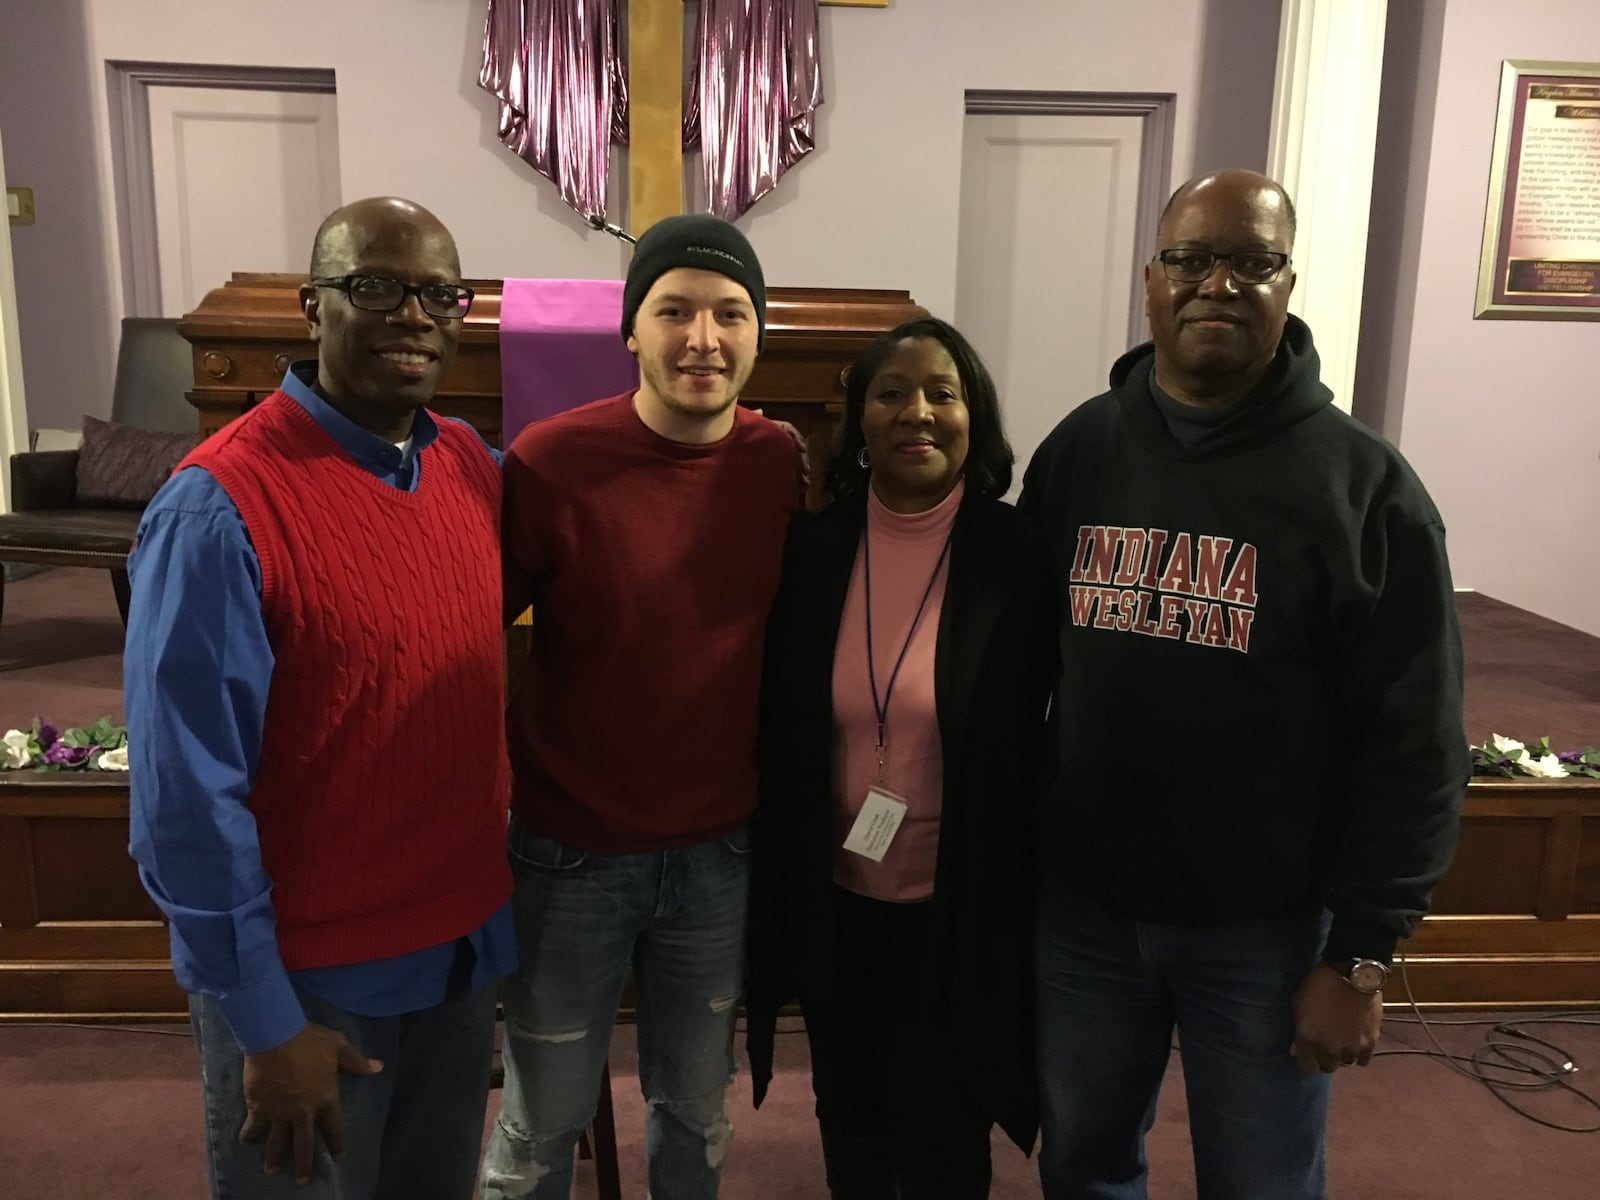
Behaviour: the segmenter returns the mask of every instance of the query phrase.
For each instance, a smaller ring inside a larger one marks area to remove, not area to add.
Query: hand
[[[344,1153],[343,1119],[338,1090],[338,1072],[367,1075],[381,1071],[383,1064],[356,1051],[340,1033],[309,1022],[298,1034],[276,1049],[244,1057],[243,1090],[248,1115],[239,1133],[242,1143],[265,1142],[264,1171],[274,1174],[283,1167],[286,1151],[292,1154],[297,1183],[308,1183],[313,1175],[315,1136],[320,1133],[334,1158]]]
[[[801,487],[803,492],[809,492],[811,484],[811,469],[809,448],[805,438],[799,429],[789,422],[772,418],[768,418],[785,431],[795,443],[799,451],[800,460]],[[752,408],[754,412],[764,416],[764,412],[759,408]]]
[[[1378,1042],[1382,1018],[1382,992],[1366,995],[1357,991],[1329,964],[1319,963],[1303,979],[1291,1000],[1296,1034],[1291,1052],[1302,1070],[1308,1074],[1335,1071],[1341,1066],[1368,1065]]]

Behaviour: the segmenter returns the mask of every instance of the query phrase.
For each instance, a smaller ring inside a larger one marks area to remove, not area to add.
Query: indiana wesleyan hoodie
[[[1186,449],[1175,440],[1152,394],[1153,346],[1136,347],[1113,365],[1110,390],[1071,412],[1042,444],[1027,470],[1021,504],[1049,541],[1062,599],[1061,676],[1054,717],[1059,737],[1059,772],[1044,801],[1044,869],[1131,917],[1186,926],[1328,908],[1334,916],[1323,957],[1340,965],[1357,956],[1387,960],[1420,918],[1453,853],[1460,801],[1470,772],[1463,730],[1461,652],[1443,525],[1420,481],[1392,445],[1333,406],[1307,326],[1291,315],[1270,372],[1234,412]]]

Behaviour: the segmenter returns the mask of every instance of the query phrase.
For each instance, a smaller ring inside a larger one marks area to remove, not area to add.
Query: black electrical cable
[[[1527,1031],[1526,1025],[1577,1025],[1600,1026],[1600,1019],[1592,1010],[1549,1013],[1513,1021],[1494,1019],[1425,1019],[1412,991],[1404,955],[1397,953],[1396,958],[1408,1003],[1415,1017],[1385,1017],[1385,1025],[1417,1025],[1426,1035],[1434,1049],[1410,1047],[1377,1051],[1374,1056],[1421,1055],[1441,1062],[1456,1073],[1483,1085],[1494,1097],[1517,1114],[1538,1125],[1563,1132],[1584,1133],[1600,1132],[1600,1122],[1588,1125],[1569,1125],[1539,1117],[1512,1100],[1511,1093],[1563,1090],[1600,1114],[1600,1100],[1576,1087],[1570,1080],[1581,1069],[1569,1053],[1555,1043]],[[1445,1026],[1489,1026],[1484,1042],[1468,1055],[1452,1054],[1443,1047],[1433,1029]],[[1542,1051],[1525,1043],[1535,1043]]]

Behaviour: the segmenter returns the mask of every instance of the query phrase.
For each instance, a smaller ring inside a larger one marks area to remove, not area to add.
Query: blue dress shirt
[[[510,901],[468,937],[387,959],[287,973],[278,954],[270,879],[263,868],[254,817],[247,803],[260,751],[274,660],[260,605],[261,567],[237,508],[209,471],[192,466],[174,475],[146,508],[129,563],[132,591],[125,651],[125,705],[130,736],[131,846],[144,885],[169,920],[174,971],[184,990],[215,996],[245,1054],[259,1053],[285,1043],[307,1024],[295,987],[361,1016],[394,1016],[435,1006],[445,998],[461,940],[470,943],[473,961],[469,987],[482,987],[516,969],[517,949]],[[400,490],[413,491],[439,429],[426,411],[417,413],[410,442],[403,451],[340,414],[312,390],[316,362],[297,362],[286,373],[282,386],[363,469]],[[484,444],[498,464],[502,455]]]

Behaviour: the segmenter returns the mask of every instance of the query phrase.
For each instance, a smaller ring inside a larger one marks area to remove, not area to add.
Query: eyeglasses
[[[1286,253],[1254,250],[1223,254],[1201,249],[1175,248],[1161,250],[1154,257],[1162,263],[1166,277],[1175,282],[1201,282],[1210,277],[1218,261],[1227,262],[1230,274],[1235,281],[1244,284],[1266,284],[1277,278],[1290,259]]]
[[[354,307],[366,311],[387,313],[399,309],[409,296],[416,296],[424,313],[435,318],[446,320],[462,318],[468,313],[475,294],[472,289],[459,285],[442,283],[406,284],[389,277],[363,274],[349,274],[344,276],[312,279],[312,286],[333,288],[343,292]]]

